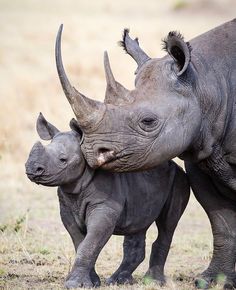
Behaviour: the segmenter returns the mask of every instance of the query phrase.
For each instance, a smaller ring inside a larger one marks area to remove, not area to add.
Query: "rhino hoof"
[[[164,276],[163,278],[161,277],[162,278],[158,277],[154,278],[148,275],[145,275],[143,279],[143,283],[146,285],[148,285],[152,283],[156,283],[155,284],[161,287],[165,285],[166,283]]]
[[[208,289],[210,285],[209,286],[209,282],[205,279],[201,277],[200,278],[196,278],[195,281],[195,287],[198,289]]]
[[[116,284],[120,285],[125,284],[133,284],[134,280],[131,274],[126,272],[123,272],[119,273],[119,274],[115,276],[111,276],[111,277],[107,279],[106,284],[108,285],[112,285]]]
[[[83,281],[80,280],[82,279],[70,279],[65,282],[65,286],[67,289],[84,288],[93,288],[94,286],[92,282],[87,279]]]
[[[69,281],[66,281],[64,285],[66,289],[72,289],[78,287],[76,281],[71,280],[67,280]]]
[[[150,283],[155,283],[157,285],[162,287],[163,286],[166,284],[166,280],[164,275],[159,270],[154,267],[153,268],[148,270],[145,275],[143,279],[144,284],[147,285],[152,284]]]
[[[231,290],[235,289],[233,285],[230,283],[225,283],[223,289],[226,290]]]
[[[97,288],[98,287],[102,284],[101,283],[99,276],[97,275],[95,271],[93,272],[91,272],[90,275],[91,280],[93,284],[93,287]]]

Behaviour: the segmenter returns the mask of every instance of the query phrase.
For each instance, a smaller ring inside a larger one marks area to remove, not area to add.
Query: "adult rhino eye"
[[[143,121],[141,121],[143,125],[149,126],[153,124],[155,121],[155,119],[153,118],[148,117],[143,119],[141,120]]]

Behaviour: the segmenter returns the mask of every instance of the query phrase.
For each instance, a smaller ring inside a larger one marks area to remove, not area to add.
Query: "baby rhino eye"
[[[150,117],[146,117],[148,118],[141,119],[143,120],[141,121],[143,125],[148,125],[146,126],[152,125],[155,121],[155,119]]]
[[[67,160],[65,157],[61,157],[59,160],[62,161],[60,162],[64,164],[68,161]]]

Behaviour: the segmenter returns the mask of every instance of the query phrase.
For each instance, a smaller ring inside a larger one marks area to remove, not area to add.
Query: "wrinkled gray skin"
[[[93,101],[76,92],[71,91],[60,61],[60,50],[56,49],[56,57],[58,72],[64,91],[85,134],[82,149],[90,166],[94,168],[101,167],[108,170],[119,171],[130,171],[147,169],[178,156],[187,162],[186,167],[194,193],[210,218],[214,240],[214,248],[213,257],[209,267],[195,283],[199,288],[202,284],[198,282],[204,279],[206,287],[221,273],[225,274],[227,280],[226,287],[236,287],[235,263],[236,258],[236,133],[236,21],[235,19],[201,35],[186,43],[178,33],[172,32],[165,38],[164,46],[169,55],[159,59],[152,59],[146,55],[139,46],[137,39],[131,40],[126,29],[122,44],[127,53],[131,55],[138,64],[138,68],[136,72],[135,89],[130,91],[126,90],[112,78],[110,68],[105,65],[107,81],[107,88],[105,104]],[[85,107],[94,113],[88,118],[85,113]],[[57,49],[61,39],[57,38]]]
[[[37,130],[40,138],[52,141],[49,145],[43,146],[39,141],[33,146],[26,164],[26,173],[31,181],[47,186],[58,186],[58,192],[62,222],[72,238],[76,252],[76,257],[74,265],[68,276],[65,284],[67,288],[100,286],[100,280],[94,269],[96,260],[101,250],[112,234],[124,235],[123,254],[123,261],[114,274],[107,280],[108,284],[133,282],[132,273],[143,260],[145,256],[145,238],[147,229],[155,221],[159,234],[152,247],[149,268],[146,275],[156,280],[159,284],[164,284],[164,266],[175,228],[187,204],[189,197],[189,186],[185,173],[173,162],[167,162],[157,168],[138,173],[111,173],[100,170],[95,171],[87,165],[80,149],[81,132],[75,120],[70,123],[72,131],[62,133],[52,125],[40,114],[37,123]]]

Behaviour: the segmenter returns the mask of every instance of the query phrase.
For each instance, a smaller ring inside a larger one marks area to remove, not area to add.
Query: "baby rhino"
[[[61,220],[72,238],[76,253],[75,262],[66,280],[65,286],[68,288],[100,286],[100,280],[95,271],[95,264],[100,252],[111,236],[113,234],[124,236],[123,251],[123,259],[119,267],[107,281],[108,284],[133,282],[132,273],[145,258],[145,238],[147,229],[155,221],[158,231],[158,236],[152,246],[149,268],[146,275],[161,284],[165,283],[164,272],[164,266],[176,226],[187,204],[189,197],[189,186],[184,171],[171,161],[153,169],[147,171],[132,173],[115,173],[99,170],[94,170],[89,167],[81,152],[82,132],[73,118],[70,123],[71,131],[67,132],[61,132],[51,124],[40,114],[37,121],[37,132],[42,140],[51,140],[50,145],[44,146],[38,141],[33,147],[26,164],[26,173],[31,181],[47,186],[58,186]]]

